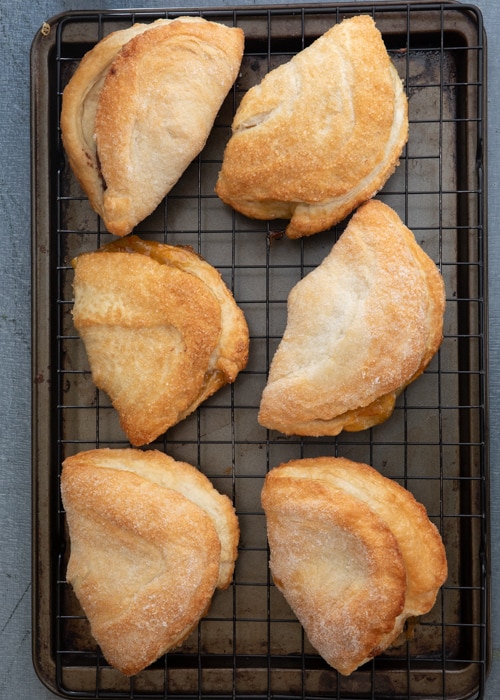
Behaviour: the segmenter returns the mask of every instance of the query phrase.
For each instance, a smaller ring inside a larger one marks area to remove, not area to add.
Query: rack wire
[[[55,18],[33,44],[34,252],[34,663],[42,680],[62,697],[123,698],[418,698],[482,697],[489,659],[488,543],[486,538],[488,509],[486,357],[486,248],[484,139],[485,49],[481,14],[472,6],[449,3],[358,3],[327,5],[215,8],[202,10],[73,12]],[[84,348],[72,324],[72,257],[97,248],[112,238],[90,207],[67,164],[59,133],[60,100],[65,86],[85,52],[107,33],[134,23],[182,14],[195,14],[244,29],[247,44],[240,74],[221,110],[207,144],[159,208],[135,230],[138,235],[174,244],[190,245],[220,271],[246,316],[251,334],[250,361],[233,386],[225,387],[151,446],[199,467],[235,504],[241,527],[239,555],[232,587],[216,594],[208,615],[179,650],[172,652],[130,680],[110,668],[92,639],[87,621],[65,577],[69,544],[59,490],[60,465],[66,456],[85,449],[128,445],[107,396],[93,386]],[[399,167],[378,196],[396,210],[443,273],[447,292],[444,342],[428,369],[399,399],[393,416],[382,426],[333,438],[286,437],[258,426],[257,412],[269,365],[286,323],[286,296],[293,285],[324,259],[346,224],[297,242],[284,238],[282,222],[254,222],[225,207],[213,191],[234,111],[245,91],[335,23],[362,12],[374,17],[409,97],[410,136]],[[434,607],[393,647],[349,677],[340,676],[317,655],[270,577],[264,516],[259,501],[265,472],[287,459],[337,454],[370,464],[408,488],[423,504],[444,537],[450,573]]]

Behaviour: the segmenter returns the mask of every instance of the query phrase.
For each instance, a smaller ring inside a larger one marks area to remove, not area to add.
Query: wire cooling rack
[[[482,696],[489,657],[488,550],[486,536],[488,509],[487,457],[484,142],[485,49],[481,14],[472,6],[444,3],[358,3],[351,5],[244,7],[199,10],[84,12],[64,14],[44,24],[32,48],[33,206],[33,564],[34,664],[42,681],[62,697],[123,698],[461,698]],[[251,334],[250,361],[234,385],[224,388],[152,446],[199,467],[235,504],[241,527],[239,555],[232,587],[216,594],[210,612],[182,647],[130,680],[109,667],[90,635],[88,623],[64,577],[69,545],[59,491],[60,464],[66,456],[82,450],[127,445],[107,396],[94,388],[83,346],[72,324],[72,257],[111,240],[86,200],[68,166],[60,141],[59,118],[62,91],[84,53],[106,34],[134,23],[192,13],[244,29],[247,45],[240,75],[222,108],[206,146],[159,208],[135,230],[140,236],[175,244],[190,245],[220,271],[246,316]],[[258,426],[257,411],[270,362],[286,323],[286,298],[292,286],[325,258],[344,226],[295,242],[282,237],[283,222],[254,222],[226,208],[213,192],[234,111],[244,91],[336,23],[361,11],[374,16],[409,97],[410,136],[399,167],[378,196],[396,210],[443,273],[447,294],[444,342],[427,371],[401,395],[393,416],[380,427],[331,439],[286,437]],[[316,653],[270,577],[264,518],[259,495],[266,470],[288,459],[327,454],[367,462],[408,488],[425,507],[444,537],[450,574],[432,611],[410,627],[396,645],[346,679],[329,668]]]

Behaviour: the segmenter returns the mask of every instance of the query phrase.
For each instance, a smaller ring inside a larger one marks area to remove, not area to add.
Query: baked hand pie
[[[315,436],[336,435],[343,430],[359,431],[381,423],[392,414],[397,396],[424,371],[442,342],[445,301],[444,281],[436,265],[417,243],[413,234],[390,207],[377,200],[370,200],[357,210],[331,251],[320,265],[298,282],[289,294],[286,329],[271,363],[267,383],[262,394],[258,419],[262,426],[289,434]]]
[[[162,19],[150,24],[138,24],[107,36],[85,55],[63,93],[60,124],[63,144],[72,168],[95,211],[102,217],[108,231],[123,237],[155,209],[204,146],[219,110],[238,73],[243,53],[244,37],[241,29],[230,27],[198,17],[180,17],[174,20]]]
[[[281,590],[318,653],[333,667],[347,676],[364,663],[389,647],[401,633],[407,618],[424,615],[433,607],[439,590],[447,576],[446,553],[438,530],[430,520],[423,505],[417,502],[409,491],[369,466],[343,458],[320,457],[291,461],[273,469],[267,474],[262,493],[262,504],[265,512],[270,550],[270,566],[275,584]]]
[[[408,106],[402,83],[388,54],[380,33],[370,15],[359,15],[336,25],[285,64],[274,69],[244,95],[233,120],[231,137],[226,147],[215,191],[223,201],[246,216],[258,219],[291,219],[285,233],[291,238],[306,236],[325,230],[343,219],[361,203],[374,196],[394,171],[408,136]]]
[[[107,393],[119,415],[121,425],[131,444],[137,446],[148,444],[191,413],[207,398],[224,385],[233,382],[248,361],[249,333],[245,317],[218,271],[188,247],[173,246],[130,236],[123,239],[117,239],[95,252],[82,254],[74,259],[74,296],[73,321],[85,346],[94,384]]]
[[[126,675],[134,675],[183,641],[207,612],[216,588],[227,588],[231,580],[237,553],[239,525],[231,500],[214,489],[210,481],[192,465],[180,462],[156,450],[116,449],[97,449],[71,456],[64,461],[61,477],[61,494],[67,521],[71,547],[67,570],[67,577],[90,623],[92,634],[109,663]]]

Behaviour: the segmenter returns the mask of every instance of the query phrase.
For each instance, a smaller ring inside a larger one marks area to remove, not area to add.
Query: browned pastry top
[[[359,208],[323,262],[296,284],[289,294],[287,323],[282,340],[272,360],[268,381],[261,399],[259,422],[264,426],[289,434],[312,435],[336,435],[342,430],[361,430],[386,420],[391,415],[398,393],[421,374],[441,345],[445,302],[444,282],[436,265],[417,243],[413,234],[390,207],[377,200],[371,200]]]
[[[424,507],[416,501],[410,492],[367,465],[342,458],[321,457],[292,461],[270,470],[261,495],[266,516],[273,578],[302,624],[311,643],[330,665],[347,676],[369,659],[385,650],[400,635],[407,617],[426,614],[433,606],[439,589],[447,575],[446,555],[439,533],[428,517]]]
[[[146,241],[133,236],[117,240],[94,253],[84,253],[74,260],[74,323],[84,342],[95,384],[109,395],[120,417],[121,426],[134,446],[147,444],[192,412],[200,403],[226,383],[233,382],[248,360],[249,332],[244,316],[217,270],[188,248]]]
[[[222,103],[237,76],[243,52],[244,36],[241,30],[197,17],[180,17],[174,20],[159,20],[148,25],[140,24],[105,37],[86,55],[63,93],[61,124],[63,142],[70,164],[94,208],[101,216],[110,232],[120,236],[126,235],[156,208],[205,144]]]
[[[309,235],[329,228],[378,191],[395,169],[408,135],[408,107],[401,80],[389,57],[380,33],[371,17],[360,15],[337,24],[288,62],[268,73],[260,84],[250,89],[243,98],[234,118],[232,136],[227,145],[216,191],[225,202],[247,216],[260,219],[292,219],[285,232],[292,238]]]
[[[110,664],[128,676],[135,674],[185,639],[208,609],[219,578],[221,554],[221,543],[211,514],[193,500],[156,478],[154,470],[163,470],[162,454],[156,451],[144,452],[137,450],[97,450],[78,454],[65,460],[61,478],[61,492],[70,534],[71,550],[67,575],[90,623],[92,633]],[[203,497],[209,500],[218,498],[207,478]],[[191,482],[187,465],[183,469],[187,488]],[[196,468],[191,467],[197,486],[201,490]]]

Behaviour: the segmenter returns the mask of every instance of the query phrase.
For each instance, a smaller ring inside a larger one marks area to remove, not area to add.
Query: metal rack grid
[[[35,664],[42,680],[63,697],[184,698],[350,698],[481,697],[488,664],[486,350],[484,145],[484,41],[481,17],[475,7],[444,3],[354,4],[297,7],[241,7],[190,12],[243,28],[247,43],[240,76],[224,104],[206,146],[156,212],[135,230],[139,235],[174,244],[190,245],[220,271],[246,316],[251,332],[250,361],[233,386],[225,387],[152,446],[199,467],[235,504],[242,532],[233,586],[216,594],[210,612],[179,651],[171,653],[130,681],[109,667],[90,636],[88,624],[65,578],[68,542],[57,477],[63,458],[80,450],[128,445],[107,396],[94,388],[83,346],[72,325],[72,257],[111,240],[71,174],[61,145],[58,120],[62,90],[84,53],[105,34],[140,21],[191,13],[186,10],[70,13],[54,19],[43,74],[35,79],[34,122],[35,150],[34,185],[36,193],[34,208],[34,310],[35,448],[34,452],[35,536]],[[282,222],[254,222],[224,207],[213,191],[234,111],[243,93],[269,70],[302,49],[334,23],[361,11],[374,16],[409,97],[410,137],[397,170],[378,196],[397,211],[442,271],[448,293],[444,342],[427,371],[401,395],[394,414],[386,423],[371,430],[328,438],[284,437],[257,424],[258,407],[268,368],[286,323],[286,298],[291,287],[324,259],[345,226],[295,242],[282,237]],[[260,489],[267,470],[288,459],[324,454],[341,455],[368,463],[407,487],[427,508],[446,544],[450,573],[434,607],[398,644],[348,678],[340,676],[318,657],[269,575],[264,517],[260,505]]]

